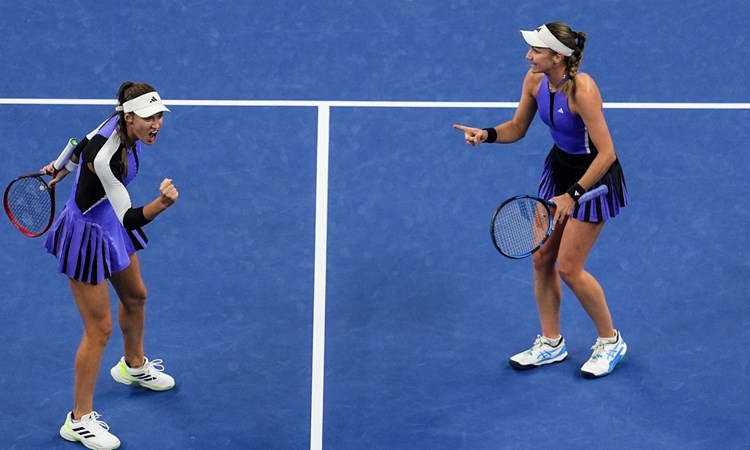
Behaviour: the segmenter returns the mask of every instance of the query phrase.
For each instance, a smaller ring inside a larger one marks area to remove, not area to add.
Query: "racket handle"
[[[594,189],[590,190],[585,193],[578,199],[578,203],[581,204],[608,193],[608,189],[606,185],[602,185]]]
[[[56,171],[61,170],[67,163],[72,155],[73,151],[78,144],[78,140],[71,138],[66,145],[54,163],[54,167]]]

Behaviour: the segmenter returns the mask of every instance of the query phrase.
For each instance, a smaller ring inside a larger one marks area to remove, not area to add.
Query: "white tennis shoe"
[[[130,385],[136,383],[145,388],[157,391],[164,391],[173,388],[175,384],[174,378],[164,372],[161,358],[150,361],[144,357],[144,363],[142,367],[138,368],[129,368],[123,356],[118,363],[110,370],[111,375],[115,381],[123,384]]]
[[[605,376],[612,372],[617,364],[627,352],[627,346],[619,333],[616,329],[616,338],[615,342],[610,342],[602,338],[598,338],[592,348],[593,352],[590,358],[581,368],[581,373],[584,378],[596,378]]]
[[[509,363],[514,369],[521,370],[527,370],[536,367],[565,360],[567,356],[567,350],[564,338],[560,337],[560,342],[555,346],[552,345],[550,340],[544,336],[538,335],[531,348],[523,352],[516,354],[509,359]]]
[[[97,419],[101,416],[95,411],[81,417],[80,421],[73,421],[70,413],[68,413],[65,422],[60,430],[61,437],[68,441],[75,442],[80,442],[86,447],[90,449],[101,450],[108,450],[120,448],[120,440],[115,436],[109,432],[109,426],[104,422]]]

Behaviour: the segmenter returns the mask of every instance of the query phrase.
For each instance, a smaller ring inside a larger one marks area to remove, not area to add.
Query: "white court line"
[[[445,102],[411,101],[370,101],[300,100],[173,100],[163,99],[166,105],[183,106],[246,107],[261,107],[265,106],[280,107],[359,107],[382,108],[514,108],[518,106],[518,102]],[[750,103],[689,103],[669,102],[665,103],[643,102],[604,102],[604,108],[613,109],[699,109],[722,110],[745,110],[750,109]],[[69,99],[37,98],[0,98],[0,105],[115,105],[115,100],[103,99]]]
[[[516,108],[519,102],[420,102],[398,101],[329,101],[285,100],[170,100],[164,99],[164,103],[171,106],[246,107],[318,107],[316,190],[315,247],[313,317],[311,417],[310,450],[323,450],[323,416],[325,341],[325,324],[327,244],[328,185],[330,107],[393,108]],[[603,106],[609,109],[684,109],[723,110],[750,110],[750,103],[639,103],[605,102]],[[116,105],[115,100],[107,99],[0,98],[0,105]]]
[[[316,188],[315,250],[314,279],[312,362],[311,424],[310,450],[322,450],[324,377],[325,347],[325,319],[327,259],[327,220],[328,198],[329,125],[330,119],[330,107],[321,105],[318,109]]]

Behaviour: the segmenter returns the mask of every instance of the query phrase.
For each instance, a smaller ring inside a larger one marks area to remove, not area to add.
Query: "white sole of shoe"
[[[89,444],[83,440],[79,439],[76,435],[72,434],[67,428],[65,424],[60,428],[60,436],[67,441],[72,442],[79,442],[87,448],[94,450],[114,450],[120,447],[119,443],[116,447],[102,447],[96,446]]]
[[[519,370],[528,370],[545,365],[561,362],[565,360],[568,356],[567,352],[563,354],[551,359],[546,360],[540,363],[536,364],[523,365],[509,358],[509,363],[514,369]]]
[[[126,378],[120,373],[119,369],[119,365],[118,365],[111,368],[110,373],[113,379],[118,382],[122,384],[129,385],[136,383],[135,381],[130,380]]]

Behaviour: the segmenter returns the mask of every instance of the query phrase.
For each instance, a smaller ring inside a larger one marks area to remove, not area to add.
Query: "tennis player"
[[[46,249],[58,259],[58,272],[66,275],[83,323],[83,336],[76,354],[73,410],[68,413],[59,435],[69,441],[78,441],[93,449],[115,449],[121,444],[93,408],[93,395],[104,349],[111,334],[112,326],[107,279],[111,283],[119,299],[118,318],[124,341],[124,356],[109,371],[116,381],[125,384],[137,384],[148,389],[160,391],[171,389],[175,383],[173,378],[165,373],[160,359],[150,360],[144,356],[143,342],[147,291],[143,281],[136,251],[146,248],[147,239],[141,228],[173,205],[179,196],[171,179],[164,179],[154,200],[142,207],[133,207],[126,187],[140,171],[142,144],[154,145],[163,122],[163,113],[169,111],[154,88],[144,83],[124,82],[118,91],[118,105],[114,114],[80,141],[63,170],[57,173],[52,183],[60,182],[70,171],[76,174],[75,186],[68,201],[47,235]],[[42,169],[43,173],[54,174],[53,163]]]
[[[609,375],[628,349],[620,333],[615,329],[602,287],[583,267],[606,222],[615,217],[630,202],[625,181],[602,110],[603,105],[599,89],[590,75],[579,71],[586,37],[583,32],[574,32],[568,25],[561,23],[548,23],[534,30],[520,32],[530,48],[525,56],[531,66],[524,79],[520,101],[512,119],[494,127],[481,129],[459,125],[453,127],[463,131],[466,143],[473,146],[483,143],[511,143],[523,139],[536,113],[550,129],[553,145],[545,161],[539,183],[538,196],[556,203],[554,231],[547,243],[533,255],[534,288],[541,325],[541,333],[530,348],[511,357],[509,363],[515,369],[524,370],[564,360],[567,356],[567,347],[560,330],[561,280],[570,288],[594,323],[598,336],[592,348],[593,353],[580,370],[584,377],[593,378]],[[586,191],[603,184],[609,188],[608,194],[581,205],[576,202]]]

